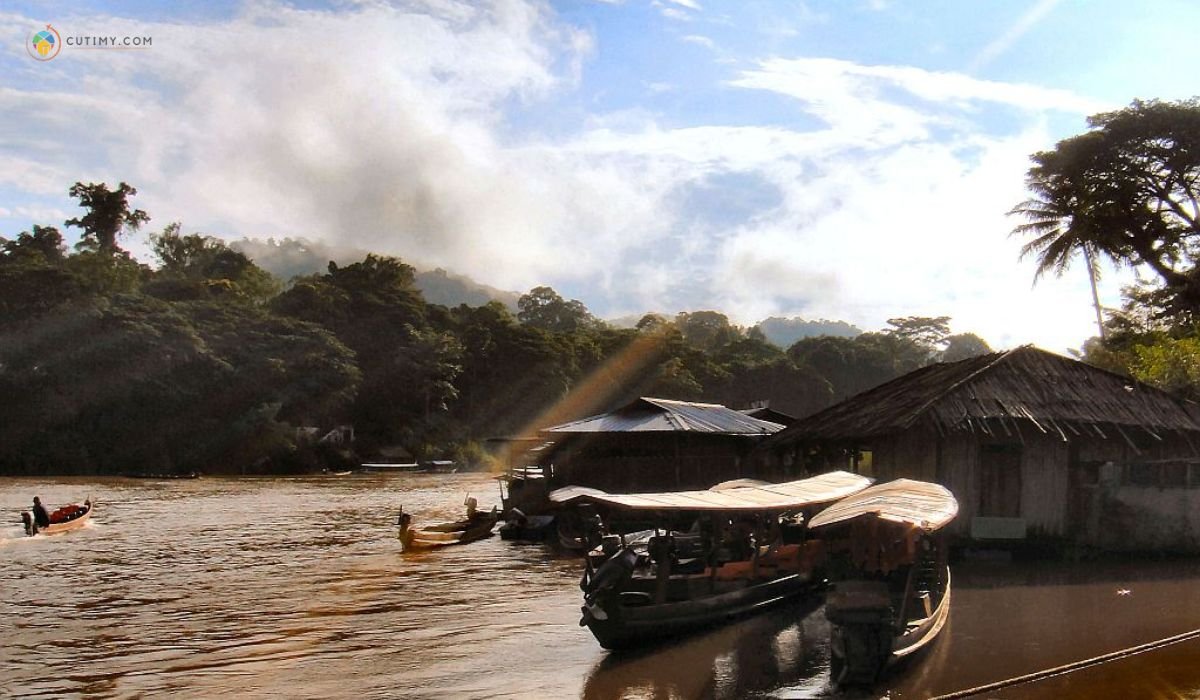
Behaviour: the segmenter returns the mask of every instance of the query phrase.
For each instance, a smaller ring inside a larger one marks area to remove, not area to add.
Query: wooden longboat
[[[89,496],[82,505],[70,504],[59,508],[49,514],[50,524],[44,527],[35,527],[32,512],[26,511],[22,513],[22,517],[27,535],[33,535],[37,534],[52,535],[64,533],[84,527],[88,521],[94,509],[94,505]]]
[[[620,511],[637,519],[652,517],[669,524],[691,519],[695,526],[688,532],[672,531],[668,525],[647,539],[639,538],[636,543],[611,534],[605,537],[603,544],[590,555],[580,585],[585,595],[580,625],[588,627],[603,648],[620,649],[641,645],[719,624],[813,590],[821,580],[822,542],[803,538],[803,519],[821,507],[862,490],[872,482],[869,478],[845,472],[835,472],[799,481],[701,491],[636,494],[608,494],[592,491],[571,498],[594,504],[598,510]]]
[[[814,535],[826,540],[833,586],[826,598],[826,616],[831,624],[831,674],[836,685],[873,685],[889,666],[920,652],[935,640],[950,616],[951,577],[942,529],[957,515],[958,503],[946,488],[931,483],[902,479],[874,486],[833,505],[815,517],[809,525]]]
[[[465,544],[491,536],[494,528],[499,519],[499,511],[494,508],[488,512],[480,513],[475,511],[475,498],[467,498],[467,516],[460,520],[417,528],[412,526],[412,516],[401,509],[397,523],[400,529],[398,535],[401,545],[401,551],[428,549],[452,545]]]

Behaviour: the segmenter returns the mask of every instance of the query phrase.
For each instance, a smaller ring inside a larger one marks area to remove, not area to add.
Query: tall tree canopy
[[[149,220],[148,213],[139,209],[131,209],[127,198],[137,194],[137,190],[123,182],[113,191],[104,183],[88,183],[77,182],[69,190],[69,195],[79,200],[79,205],[88,211],[84,216],[73,218],[65,222],[67,226],[81,228],[83,232],[77,248],[81,250],[90,250],[109,255],[117,251],[117,237],[127,229],[136,230]]]
[[[150,235],[153,252],[161,264],[158,277],[149,292],[162,298],[185,299],[197,299],[222,297],[240,300],[265,301],[281,291],[277,280],[242,253],[233,249],[220,239],[195,233],[186,235],[181,234],[179,223],[171,223],[162,233]]]
[[[583,303],[577,300],[566,300],[553,289],[546,286],[539,286],[519,298],[517,318],[521,323],[553,332],[570,333],[598,326],[600,322],[591,314]]]
[[[1127,108],[1089,117],[1089,132],[1059,142],[1053,150],[1034,154],[1026,182],[1033,196],[1011,211],[1026,218],[1013,234],[1032,237],[1023,247],[1022,254],[1037,256],[1037,277],[1047,272],[1062,273],[1077,252],[1101,254],[1119,265],[1145,266],[1155,273],[1174,310],[1193,311],[1200,309],[1200,275],[1196,268],[1200,239],[1200,98],[1175,102],[1135,101]]]

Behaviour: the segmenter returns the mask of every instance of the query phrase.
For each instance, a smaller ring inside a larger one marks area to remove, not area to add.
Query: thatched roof
[[[543,433],[551,434],[633,432],[683,432],[746,436],[763,436],[772,434],[784,428],[780,424],[754,418],[721,405],[642,397],[614,411],[543,429]]]
[[[972,431],[990,435],[1019,437],[1018,430],[1044,432],[1070,439],[1080,436],[1129,438],[1129,429],[1147,432],[1158,438],[1164,431],[1200,432],[1200,414],[1195,405],[1137,381],[1030,346],[951,363],[940,363],[922,368],[874,388],[799,421],[772,437],[763,448],[810,440],[855,440],[923,427],[939,432]]]

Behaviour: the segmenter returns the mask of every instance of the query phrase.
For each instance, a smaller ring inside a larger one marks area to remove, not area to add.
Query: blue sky
[[[227,237],[303,236],[396,254],[420,266],[441,266],[516,292],[546,283],[603,316],[716,308],[743,325],[771,316],[841,319],[871,330],[903,315],[950,315],[956,332],[977,332],[998,349],[1031,342],[1056,351],[1077,347],[1095,330],[1082,270],[1032,285],[1032,262],[1020,261],[1007,210],[1022,200],[1029,155],[1085,129],[1087,115],[1124,106],[1136,98],[1185,99],[1200,68],[1199,8],[1185,2],[812,0],[805,2],[657,0],[330,2],[92,2],[8,2],[0,12],[6,40],[0,62],[0,235],[11,236],[35,223],[58,225],[78,212],[65,192],[75,180],[132,183],[155,231],[175,220],[187,230]],[[64,36],[152,36],[145,51],[90,51],[67,46],[52,61],[36,61],[26,52],[30,34],[50,23]],[[1115,306],[1127,272],[1103,279],[1104,302]],[[144,253],[143,233],[125,244]]]

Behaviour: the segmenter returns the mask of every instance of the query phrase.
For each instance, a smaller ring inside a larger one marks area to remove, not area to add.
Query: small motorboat
[[[31,536],[39,533],[47,535],[59,534],[83,527],[90,518],[94,505],[89,496],[82,505],[76,504],[68,504],[57,509],[49,514],[50,525],[43,527],[38,527],[31,511],[21,512],[26,534]]]
[[[402,551],[433,548],[468,543],[491,536],[494,527],[499,519],[499,511],[495,507],[489,512],[481,513],[476,511],[477,503],[476,498],[468,497],[465,502],[467,509],[467,516],[461,520],[418,528],[413,527],[411,515],[404,512],[402,507],[397,521]]]

